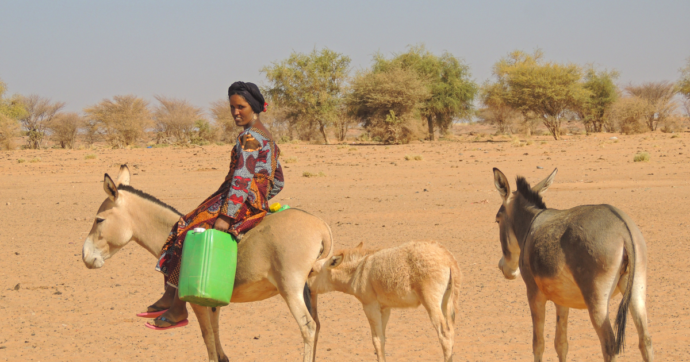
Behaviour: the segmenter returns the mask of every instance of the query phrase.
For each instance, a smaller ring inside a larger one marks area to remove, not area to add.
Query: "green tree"
[[[99,129],[99,133],[103,134],[106,140],[112,147],[121,148],[132,145],[144,135],[145,130],[151,123],[151,113],[148,108],[148,102],[140,98],[133,95],[126,95],[122,96],[114,96],[112,100],[106,99],[91,107],[84,109],[85,116],[88,122],[92,120]]]
[[[25,97],[21,97],[21,101],[26,109],[26,113],[19,119],[23,127],[27,132],[27,146],[32,149],[39,149],[44,138],[49,125],[55,117],[59,115],[60,110],[65,106],[65,102],[53,102],[49,99],[35,95],[30,95]]]
[[[487,82],[480,88],[480,99],[485,108],[479,110],[478,117],[485,122],[496,125],[498,133],[504,134],[513,132],[512,127],[521,120],[522,114],[506,103],[507,91],[505,84],[498,82],[493,83]]]
[[[424,85],[430,93],[430,97],[424,101],[420,108],[420,114],[427,122],[429,140],[435,140],[434,131],[437,126],[443,133],[447,132],[455,119],[467,118],[472,115],[474,98],[478,91],[478,86],[470,78],[469,66],[463,63],[450,53],[446,52],[439,56],[434,55],[426,49],[424,45],[410,46],[408,52],[395,55],[392,59],[387,59],[379,53],[374,58],[373,72],[384,72],[392,67],[399,67],[415,71]]]
[[[6,84],[0,79],[0,147],[3,149],[14,149],[13,139],[18,133],[20,128],[18,119],[24,116],[27,113],[21,101],[19,96],[6,97],[5,94],[7,90]]]
[[[581,108],[583,104],[589,96],[589,92],[582,83],[582,71],[579,66],[572,64],[561,64],[543,61],[541,51],[537,51],[532,55],[519,51],[515,51],[495,65],[494,72],[498,79],[506,88],[505,100],[507,104],[527,115],[530,111],[543,123],[556,140],[560,139],[562,121],[567,114]]]
[[[411,124],[418,116],[420,107],[430,96],[430,92],[414,70],[397,67],[391,67],[383,71],[375,72],[369,71],[361,72],[353,79],[350,92],[347,97],[347,104],[348,114],[362,120],[364,127],[372,137],[385,143],[408,143],[414,132],[414,128]]]
[[[310,128],[317,128],[326,144],[330,143],[325,129],[331,125],[338,114],[338,109],[343,97],[343,87],[348,78],[350,58],[324,47],[321,51],[313,50],[310,54],[292,53],[289,58],[272,64],[261,69],[271,84],[267,90],[273,100],[286,110],[286,117],[292,122],[293,127]]]
[[[592,67],[587,69],[584,78],[584,87],[589,93],[579,110],[575,111],[583,122],[588,133],[595,132],[602,132],[606,121],[605,117],[606,113],[618,98],[619,92],[618,88],[613,82],[618,78],[619,73],[615,71],[602,71],[598,72]]]

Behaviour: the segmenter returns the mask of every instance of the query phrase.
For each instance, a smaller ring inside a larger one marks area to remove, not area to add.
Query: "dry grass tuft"
[[[424,159],[423,158],[421,155],[415,155],[411,156],[409,155],[405,155],[404,159],[407,161],[412,160],[420,161]]]
[[[649,162],[650,158],[650,157],[649,153],[645,152],[638,152],[634,157],[634,162]]]
[[[95,159],[98,157],[94,154],[86,154],[84,158],[86,160]]]

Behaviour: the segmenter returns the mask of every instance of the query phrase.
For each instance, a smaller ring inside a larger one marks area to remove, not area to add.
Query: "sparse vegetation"
[[[317,177],[326,177],[326,174],[322,172],[314,173],[308,171],[304,171],[302,175],[302,177],[310,178]]]
[[[18,158],[20,159],[17,159],[17,163],[25,163],[26,161],[26,160],[22,158]]]
[[[146,128],[152,123],[151,118],[151,114],[148,108],[148,103],[141,98],[131,95],[115,96],[112,100],[106,99],[91,107],[84,109],[85,116],[88,120],[93,122],[93,126],[97,128],[97,132],[102,134],[110,145],[115,148],[122,148],[133,144],[143,136]]]
[[[53,102],[49,99],[41,97],[37,95],[29,95],[31,96],[21,97],[20,100],[26,111],[22,117],[18,118],[27,134],[27,147],[31,149],[39,149],[45,137],[49,126],[59,114],[60,110],[65,106],[65,102]]]
[[[281,159],[282,163],[288,164],[293,163],[295,163],[299,160],[295,157],[288,157],[290,158]]]
[[[633,162],[647,162],[650,160],[650,156],[649,153],[645,152],[640,152],[636,154],[635,154]]]
[[[37,163],[41,162],[41,158],[39,157],[35,157],[30,160],[29,159],[29,163]]]
[[[86,160],[96,159],[97,157],[97,155],[95,154],[86,154],[84,157],[85,161]]]
[[[77,136],[80,128],[84,125],[84,120],[76,113],[72,112],[70,113],[62,113],[57,116],[48,123],[47,128],[52,133],[51,137],[62,149],[73,149],[76,143]]]
[[[405,155],[404,158],[407,161],[414,160],[419,161],[423,160],[423,157],[420,155]]]

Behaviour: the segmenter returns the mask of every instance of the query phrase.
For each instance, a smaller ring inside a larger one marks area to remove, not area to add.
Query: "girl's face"
[[[243,97],[239,95],[235,94],[230,97],[231,112],[235,122],[237,126],[241,126],[245,128],[249,126],[253,122],[254,113],[247,101]]]

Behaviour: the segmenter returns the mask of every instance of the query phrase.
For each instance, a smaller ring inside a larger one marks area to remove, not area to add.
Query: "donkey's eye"
[[[96,223],[100,223],[104,221],[106,219],[102,218],[96,218]]]

